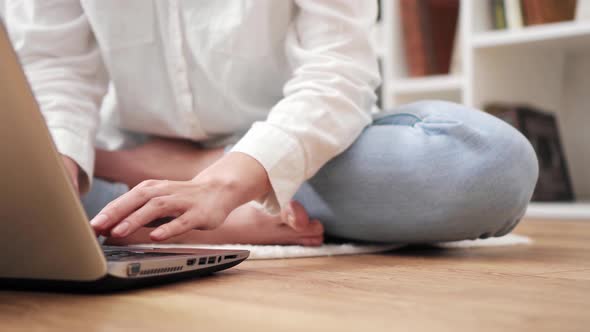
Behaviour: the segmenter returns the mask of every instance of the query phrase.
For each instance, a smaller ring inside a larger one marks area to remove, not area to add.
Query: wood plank
[[[310,330],[335,331],[390,331],[397,330],[432,331],[583,331],[590,323],[587,310],[590,306],[590,223],[570,221],[536,221],[528,220],[516,229],[516,233],[530,235],[535,242],[529,246],[442,250],[427,248],[413,248],[377,255],[258,261],[248,261],[233,269],[208,278],[137,291],[99,296],[0,291],[0,325],[3,331],[20,330],[90,331],[125,330],[149,331],[198,330],[258,331],[267,330],[295,331]]]

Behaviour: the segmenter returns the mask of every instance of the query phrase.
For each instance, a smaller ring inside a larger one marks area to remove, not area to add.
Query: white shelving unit
[[[461,0],[458,34],[460,42],[457,51],[461,61],[451,74],[428,77],[412,78],[407,75],[399,6],[399,0],[380,0],[382,17],[376,43],[379,47],[383,72],[382,103],[384,108],[424,99],[442,99],[461,103],[480,109],[489,102],[505,102],[524,103],[556,113],[571,177],[578,202],[570,203],[531,203],[527,213],[528,217],[545,218],[573,218],[590,219],[590,182],[590,131],[585,127],[590,126],[590,21],[575,21],[526,27],[516,30],[494,30],[492,26],[489,0]]]
[[[524,48],[560,49],[564,50],[587,49],[590,38],[590,24],[586,24],[578,22],[563,22],[529,27],[516,30],[511,30],[507,31],[503,30],[486,32],[481,32],[476,34],[472,42],[472,46],[477,49],[504,47]]]
[[[393,80],[391,86],[393,94],[398,96],[422,94],[427,93],[435,93],[439,92],[448,93],[461,92],[463,81],[461,76],[455,75],[437,75],[435,76],[430,76],[422,78],[400,78]]]

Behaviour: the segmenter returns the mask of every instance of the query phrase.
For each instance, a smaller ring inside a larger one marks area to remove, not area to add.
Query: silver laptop
[[[250,252],[241,250],[145,249],[133,249],[125,247],[101,247],[90,225],[76,193],[71,186],[65,169],[9,39],[3,24],[0,19],[0,288],[53,288],[69,290],[97,291],[127,288],[203,275],[233,267],[247,258]]]

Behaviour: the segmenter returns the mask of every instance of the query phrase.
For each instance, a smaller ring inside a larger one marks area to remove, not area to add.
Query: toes
[[[316,219],[310,221],[306,231],[314,235],[323,235],[324,232],[324,228],[320,221]]]
[[[307,246],[320,246],[322,245],[324,240],[323,237],[313,237],[311,238],[303,238],[298,241],[300,245]]]
[[[292,228],[297,231],[303,231],[307,230],[310,225],[309,218],[307,213],[304,208],[299,202],[295,201],[291,201],[288,207],[285,208],[283,213],[281,215],[282,222],[288,225]]]
[[[300,231],[296,231],[297,240],[295,240],[296,244],[304,246],[321,246],[324,241],[324,228],[322,224],[316,219],[311,220],[305,228]]]

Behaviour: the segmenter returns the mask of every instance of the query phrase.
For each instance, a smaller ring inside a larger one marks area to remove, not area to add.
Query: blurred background
[[[558,219],[590,219],[590,130],[586,129],[590,121],[590,0],[378,0],[379,15],[371,37],[379,56],[383,82],[378,91],[380,109],[390,109],[396,105],[424,99],[441,99],[465,104],[491,113],[510,123],[522,132],[533,144],[540,162],[540,178],[531,204],[527,213],[528,217]],[[5,10],[5,0],[0,0],[0,16]]]
[[[426,99],[441,99],[465,104],[491,113],[509,122],[522,132],[533,144],[540,162],[540,178],[527,216],[537,218],[562,219],[590,219],[590,162],[590,130],[586,129],[590,122],[590,0],[379,0],[380,12],[372,37],[379,54],[383,80],[383,84],[379,90],[381,109],[387,109],[403,103]]]

